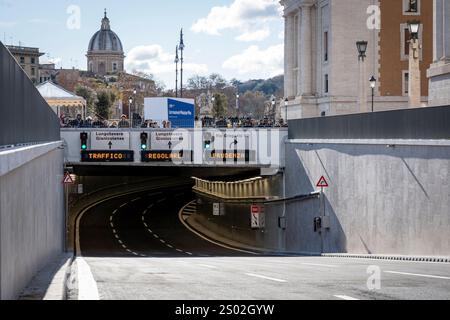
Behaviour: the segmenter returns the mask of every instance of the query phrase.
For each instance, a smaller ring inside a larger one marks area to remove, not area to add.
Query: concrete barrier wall
[[[21,291],[39,270],[56,257],[64,250],[64,202],[62,181],[63,177],[63,151],[57,147],[62,144],[57,142],[44,145],[37,145],[18,149],[14,149],[0,152],[0,290],[0,299],[16,299]]]
[[[312,232],[314,216],[320,216],[320,207],[316,201],[290,205],[287,209],[288,229],[287,249],[295,251],[322,251],[326,253],[354,253],[424,255],[450,255],[450,142],[435,140],[408,141],[404,140],[348,140],[344,141],[332,140],[291,140],[286,147],[286,172],[295,173],[286,175],[286,188],[287,196],[301,193],[305,194],[316,189],[315,185],[322,175],[326,177],[330,186],[325,191],[325,214],[330,217],[331,229],[323,233],[323,245],[319,234]]]

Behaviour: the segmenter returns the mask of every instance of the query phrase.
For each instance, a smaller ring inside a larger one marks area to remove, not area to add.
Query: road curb
[[[214,241],[239,250],[250,250],[262,255],[295,256],[300,256],[338,258],[366,259],[375,260],[402,261],[420,262],[439,263],[450,263],[450,257],[426,256],[389,255],[378,254],[359,254],[337,253],[324,253],[324,254],[309,252],[298,252],[274,251],[252,246],[246,245],[233,240],[233,241],[221,237],[213,236],[206,228],[196,221],[188,221],[191,219],[185,219],[184,223],[203,236]],[[187,205],[180,210],[180,214],[182,214]]]
[[[19,300],[66,300],[67,296],[67,283],[69,278],[74,257],[73,252],[67,252],[60,255],[53,261],[48,264],[38,272],[19,296]]]
[[[450,263],[450,257],[443,257],[421,256],[416,256],[394,255],[372,255],[350,254],[335,254],[332,253],[328,254],[322,254],[321,257],[345,258],[362,259],[380,260],[403,261],[423,262],[442,263]]]

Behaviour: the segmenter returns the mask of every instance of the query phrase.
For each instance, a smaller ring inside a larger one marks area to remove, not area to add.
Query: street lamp
[[[276,100],[275,102],[275,97],[273,97],[271,103],[272,108],[271,109],[272,120],[275,122],[275,114],[276,114],[275,110]]]
[[[183,53],[185,48],[184,39],[183,29],[181,29],[180,36],[179,51],[180,49],[181,55],[181,60],[180,58],[181,66],[181,74],[180,95],[182,99],[183,97],[183,66],[184,60]]]
[[[287,125],[288,123],[288,116],[287,112],[288,104],[289,101],[288,98],[285,98],[284,102],[285,110],[285,119]]]
[[[408,26],[410,34],[412,39],[417,39],[419,38],[419,34],[420,26],[421,24],[419,20],[414,20],[412,21],[408,21]]]
[[[370,86],[372,90],[372,112],[374,112],[374,96],[376,84],[377,81],[375,77],[373,76],[372,76],[369,81],[370,82]]]
[[[358,59],[363,61],[366,56],[366,54],[368,43],[367,41],[357,41],[356,44],[358,51],[359,55]]]
[[[129,97],[129,121],[131,121],[131,111],[133,100],[133,98],[131,97]]]
[[[178,64],[180,60],[179,57],[178,53],[179,49],[177,44],[176,49],[176,54],[174,62],[175,62],[176,66],[176,79],[175,94],[177,98],[178,96]]]

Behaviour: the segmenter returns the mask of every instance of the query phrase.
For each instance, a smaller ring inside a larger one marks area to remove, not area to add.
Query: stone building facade
[[[121,40],[116,33],[111,30],[110,22],[105,9],[105,14],[102,20],[101,29],[93,35],[90,41],[87,54],[87,70],[93,73],[100,75],[116,74],[124,71],[124,59],[125,57]]]
[[[433,55],[433,63],[428,71],[429,83],[429,102],[430,106],[437,106],[450,105],[450,1],[446,0],[434,0],[434,29],[433,36],[434,40]]]
[[[418,0],[280,0],[284,8],[285,28],[285,97],[289,98],[288,109],[288,118],[293,119],[310,117],[325,116],[371,111],[371,90],[369,80],[373,75],[377,80],[374,95],[374,111],[380,111],[408,107],[408,93],[403,90],[405,83],[405,65],[407,70],[408,54],[405,50],[405,25],[408,20],[418,19],[422,21],[421,36],[422,45],[421,64],[423,93],[427,93],[426,78],[426,70],[431,62],[432,42],[432,9],[430,1]],[[364,60],[359,59],[356,42],[361,40],[368,41],[368,46]],[[420,9],[417,13],[409,11],[411,3],[416,3]],[[422,96],[422,106],[427,105],[427,96]]]
[[[38,84],[40,79],[39,74],[39,58],[45,54],[40,52],[39,48],[26,47],[20,46],[7,46],[8,49],[34,84]]]

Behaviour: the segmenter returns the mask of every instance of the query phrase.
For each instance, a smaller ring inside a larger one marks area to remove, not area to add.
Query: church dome
[[[110,27],[110,21],[105,10],[105,15],[102,21],[101,30],[100,30],[94,34],[89,43],[88,52],[100,52],[104,51],[108,52],[123,53],[123,47],[120,39],[115,32],[112,31]]]

